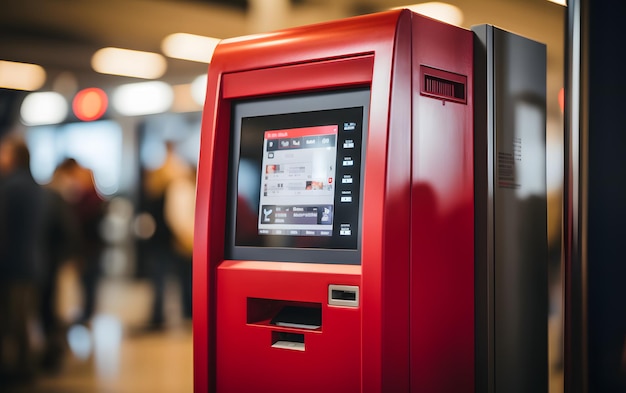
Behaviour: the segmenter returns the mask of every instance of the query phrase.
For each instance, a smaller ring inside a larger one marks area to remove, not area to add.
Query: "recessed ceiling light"
[[[0,60],[0,88],[31,91],[37,90],[42,87],[46,79],[46,72],[40,65]]]
[[[156,81],[147,82],[128,84],[119,86],[114,92],[112,98],[112,102],[115,109],[121,114],[127,116],[134,116],[161,113],[169,110],[173,102],[173,92],[171,86],[163,82]]]
[[[56,124],[60,123],[66,119],[68,112],[68,104],[64,97],[60,94],[55,92],[37,92],[27,95],[23,101],[20,109],[20,113],[23,123],[30,126]]]
[[[156,53],[117,48],[107,47],[99,50],[92,56],[92,66],[95,71],[100,73],[149,79],[156,79],[160,77],[165,73],[167,66],[165,58],[161,55]]]
[[[184,33],[176,33],[168,36],[162,42],[162,49],[164,54],[169,57],[193,61],[199,62],[210,63],[212,58],[213,53],[220,39],[203,36]]]

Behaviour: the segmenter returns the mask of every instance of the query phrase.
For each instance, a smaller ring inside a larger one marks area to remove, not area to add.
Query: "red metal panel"
[[[213,349],[215,338],[215,297],[211,294],[215,284],[215,261],[223,260],[223,246],[224,242],[225,202],[225,193],[218,190],[226,190],[228,149],[218,148],[227,145],[229,140],[228,132],[214,132],[214,130],[229,130],[230,107],[226,106],[216,107],[219,101],[220,79],[209,72],[207,84],[207,93],[205,107],[215,108],[215,112],[210,117],[203,113],[203,120],[198,168],[194,237],[203,241],[194,240],[193,267],[193,290],[194,392],[215,392],[215,353]]]
[[[218,327],[217,358],[218,379],[216,392],[311,392],[358,392],[360,388],[361,308],[328,306],[328,284],[360,285],[361,268],[357,266],[325,265],[261,262],[225,262],[218,267],[217,308]],[[247,298],[257,298],[319,303],[322,309],[321,329],[311,331],[273,326],[266,321],[255,323],[246,323],[246,308]],[[281,331],[304,334],[305,351],[300,351],[272,347],[272,333]]]
[[[363,392],[407,392],[409,388],[409,315],[409,273],[408,267],[410,239],[410,224],[411,100],[411,12],[405,11],[397,21],[391,68],[378,68],[375,72],[387,73],[390,80],[376,92],[372,87],[372,107],[386,108],[388,112],[370,116],[370,133],[368,137],[363,213],[363,350]]]
[[[444,25],[432,20],[415,15],[413,30],[413,106],[413,150],[411,292],[411,392],[474,392],[474,292],[473,217],[473,170],[472,33],[466,30]],[[442,101],[438,99],[420,95],[421,85],[419,67],[423,65],[467,76],[467,104]]]
[[[372,96],[369,127],[368,152],[363,210],[371,212],[372,218],[364,221],[362,254],[367,257],[369,279],[362,281],[363,304],[368,303],[372,311],[362,317],[361,325],[368,326],[362,333],[362,343],[368,350],[361,368],[363,386],[370,391],[380,391],[382,370],[381,355],[392,361],[397,345],[386,347],[385,340],[393,340],[394,329],[383,329],[389,336],[382,336],[383,326],[394,326],[395,321],[388,319],[383,322],[380,313],[383,295],[380,289],[393,290],[395,281],[406,279],[407,275],[397,272],[382,274],[383,257],[394,255],[395,246],[390,224],[382,224],[382,212],[392,209],[385,185],[389,103],[396,25],[401,15],[407,20],[408,12],[395,11],[269,34],[224,41],[216,50],[209,72],[202,130],[200,160],[198,170],[198,182],[194,256],[194,381],[196,392],[216,391],[219,377],[216,350],[218,340],[216,321],[217,312],[216,269],[224,260],[223,254],[228,156],[230,109],[230,101],[223,97],[224,90],[234,98],[261,93],[253,84],[247,84],[249,90],[242,84],[233,91],[229,87],[223,88],[223,75],[279,67],[287,72],[274,73],[273,79],[265,80],[267,86],[275,82],[280,88],[271,90],[272,93],[302,92],[307,89],[331,89],[364,80],[362,71],[355,73],[341,71],[342,66],[326,70],[326,78],[314,78],[312,83],[302,78],[301,66],[322,61],[354,57],[362,67],[364,54],[373,54],[374,62],[370,81]],[[306,287],[308,275],[292,273],[291,279]],[[384,365],[386,370],[396,370],[392,363]],[[407,305],[408,298],[396,300]],[[411,83],[406,77],[404,83]],[[384,238],[388,243],[383,247]]]
[[[308,91],[328,87],[338,88],[359,85],[369,85],[372,79],[372,73],[374,61],[373,55],[359,56],[280,67],[271,68],[224,75],[224,84],[223,99],[240,98],[276,94],[295,90]],[[285,74],[289,74],[290,78],[284,78]]]
[[[200,151],[194,255],[194,391],[361,391],[365,392],[452,391],[441,387],[455,385],[461,392],[473,385],[473,327],[473,287],[472,191],[471,80],[468,84],[468,105],[448,103],[419,96],[418,64],[471,76],[471,33],[401,11],[395,11],[239,39],[226,40],[217,47],[209,72]],[[362,234],[362,267],[287,263],[224,261],[224,237],[231,100],[246,97],[328,89],[369,84],[371,88],[369,131],[366,141]],[[246,322],[247,297],[323,303],[323,330],[305,334],[307,349],[304,353],[282,352],[270,346],[272,328]],[[323,288],[334,281],[361,286],[361,308],[348,312],[327,306]],[[345,373],[327,367],[333,354],[347,352]],[[442,380],[441,372],[458,371],[458,381]],[[443,236],[447,242],[454,238],[454,247],[437,240]],[[453,362],[452,351],[456,349],[459,361]],[[295,385],[303,379],[309,381],[306,386]],[[254,356],[241,358],[243,350]],[[438,125],[428,123],[436,117]]]

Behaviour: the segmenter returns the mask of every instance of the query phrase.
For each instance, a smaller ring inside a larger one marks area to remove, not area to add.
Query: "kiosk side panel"
[[[362,392],[406,392],[409,388],[409,315],[409,295],[408,265],[410,241],[410,216],[411,104],[411,26],[410,11],[403,10],[396,26],[394,41],[387,51],[379,51],[378,56],[379,66],[374,73],[369,133],[366,149],[363,226],[362,269],[363,302],[362,351]]]
[[[411,260],[411,294],[410,298],[411,328],[411,392],[474,392],[474,333],[473,196],[473,135],[472,32],[444,24],[415,14],[413,25],[413,124]]]

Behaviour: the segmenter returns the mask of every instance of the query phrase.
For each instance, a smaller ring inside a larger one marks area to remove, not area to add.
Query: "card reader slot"
[[[333,285],[328,286],[328,304],[334,306],[355,307],[359,306],[359,286],[339,285]]]
[[[333,289],[331,293],[331,298],[337,300],[342,300],[355,301],[356,299],[356,292],[352,291],[340,290],[335,290]]]

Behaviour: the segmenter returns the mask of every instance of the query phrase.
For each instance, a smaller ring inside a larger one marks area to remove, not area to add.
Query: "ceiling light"
[[[46,79],[46,72],[41,66],[33,64],[5,61],[0,60],[0,88],[31,91],[37,90],[42,87]]]
[[[166,37],[162,42],[162,49],[166,56],[181,59],[199,62],[210,63],[212,58],[213,53],[220,39],[203,36],[184,33],[175,33]]]
[[[567,6],[567,1],[565,0],[547,0],[556,4],[558,4],[563,6]]]
[[[37,92],[27,95],[22,103],[20,111],[21,117],[24,124],[31,126],[52,124],[56,124],[60,123],[66,119],[68,112],[68,105],[65,99],[61,94],[54,92]]]
[[[156,81],[151,82],[147,82],[122,85],[117,88],[113,94],[112,101],[114,108],[123,115],[130,116],[134,116],[161,113],[170,109],[173,101],[173,92],[171,87],[167,83]]]
[[[100,73],[149,79],[155,79],[160,77],[165,73],[167,66],[165,58],[161,55],[156,53],[146,52],[117,48],[107,47],[99,50],[93,55],[91,63],[94,70]]]
[[[460,8],[450,4],[439,2],[429,2],[425,3],[397,7],[394,9],[400,9],[405,8],[425,16],[447,23],[458,26],[462,25],[463,19],[463,14]]]

